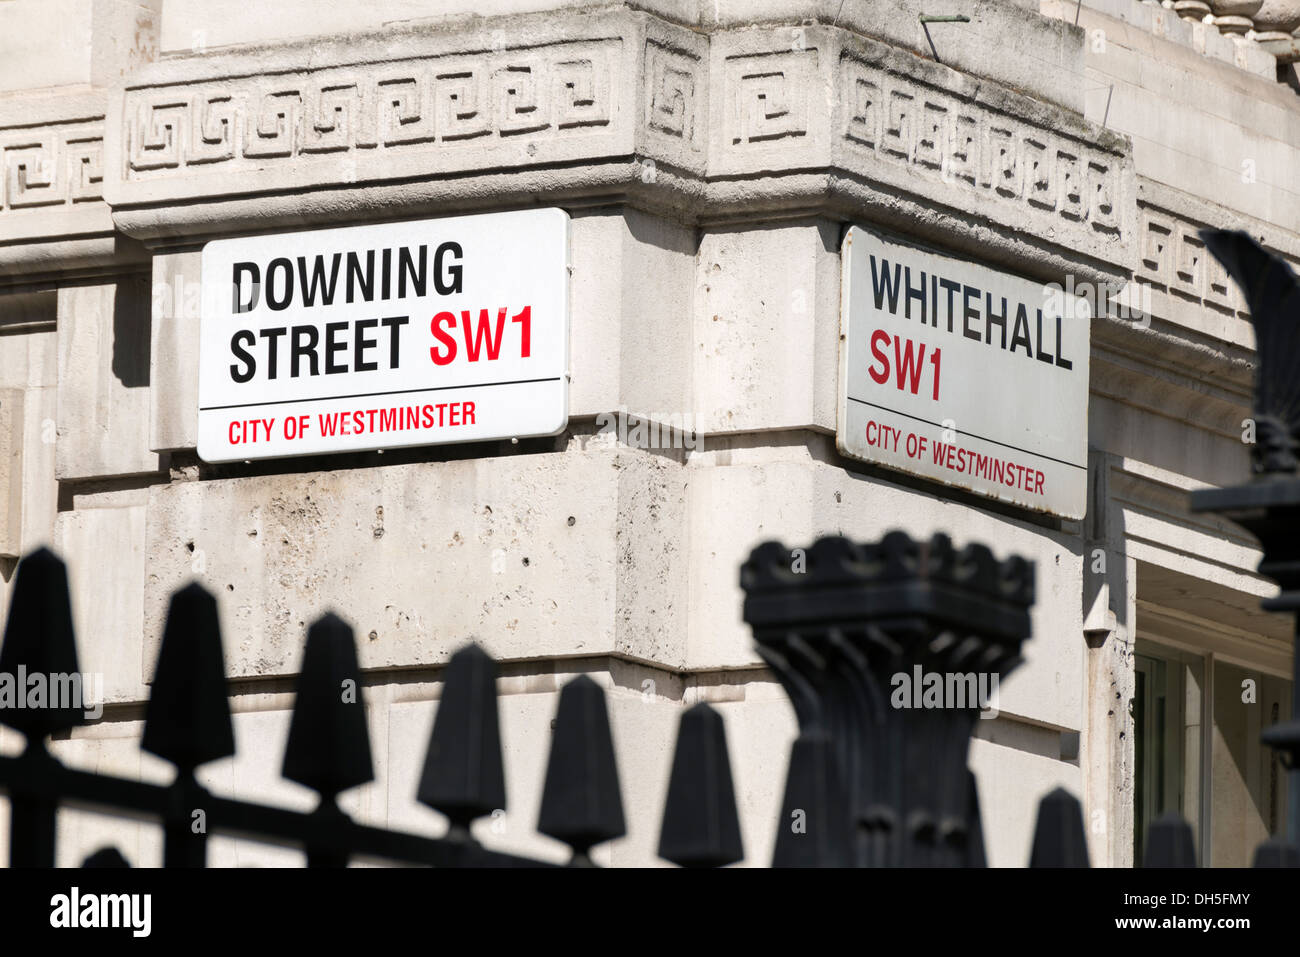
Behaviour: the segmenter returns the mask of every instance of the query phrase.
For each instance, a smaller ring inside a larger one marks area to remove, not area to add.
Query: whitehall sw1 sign
[[[213,462],[556,434],[567,425],[569,219],[561,209],[536,210],[299,232],[209,242],[202,251],[198,449],[201,459]]]
[[[888,240],[855,226],[848,231],[842,249],[841,361],[837,443],[841,453],[1033,509],[1073,519],[1084,517],[1087,482],[1087,415],[1090,304],[1062,289]]]

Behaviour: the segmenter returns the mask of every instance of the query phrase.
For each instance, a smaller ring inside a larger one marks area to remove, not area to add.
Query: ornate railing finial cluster
[[[944,534],[922,543],[894,531],[877,544],[858,544],[841,537],[822,538],[804,553],[769,541],[755,550],[741,570],[745,620],[752,626],[760,653],[778,675],[794,703],[800,730],[792,755],[774,863],[864,866],[979,866],[985,862],[975,783],[966,763],[969,738],[989,688],[1019,663],[1021,644],[1030,634],[1029,610],[1034,598],[1034,565],[1018,557],[999,562],[985,546],[973,545],[958,551]],[[802,820],[806,834],[791,824]]]

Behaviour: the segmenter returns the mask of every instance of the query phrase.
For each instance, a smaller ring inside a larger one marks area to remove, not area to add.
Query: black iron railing
[[[915,669],[937,674],[1009,672],[1028,633],[1034,568],[1019,558],[999,562],[981,545],[956,551],[944,535],[920,543],[897,531],[873,546],[827,537],[804,552],[769,543],[757,548],[742,569],[746,617],[761,651],[790,694],[800,726],[791,754],[773,861],[778,866],[981,866],[985,863],[979,807],[965,752],[981,700],[934,708],[902,709],[890,701],[892,680]],[[197,781],[197,768],[235,753],[216,600],[194,583],[176,592],[170,606],[145,719],[142,748],[176,767],[173,784],[159,785],[66,767],[47,749],[47,737],[83,723],[78,707],[0,708],[0,721],[26,735],[26,750],[0,760],[0,789],[11,801],[10,865],[50,866],[55,862],[57,808],[85,809],[158,822],[163,833],[165,867],[204,867],[209,838],[219,834],[301,849],[310,867],[341,866],[358,857],[443,867],[544,866],[541,861],[485,849],[471,835],[472,822],[506,806],[493,661],[470,644],[450,659],[417,791],[418,800],[446,816],[450,829],[439,839],[354,822],[337,804],[337,795],[374,778],[353,629],[331,614],[309,627],[283,764],[283,775],[318,792],[318,809],[304,812],[215,795]],[[571,846],[571,865],[589,865],[591,847],[625,834],[625,824],[604,691],[585,675],[568,682],[560,696],[537,830]],[[702,702],[682,715],[662,820],[659,856],[683,866],[720,866],[743,860],[743,849],[722,717]],[[78,665],[64,564],[45,549],[20,562],[0,655],[0,674],[76,675]],[[1031,861],[1034,866],[1087,866],[1082,817],[1077,799],[1058,789],[1042,802]],[[1187,825],[1161,822],[1177,839],[1149,841],[1153,862],[1192,863]],[[125,862],[116,849],[104,849],[85,862],[100,866]]]
[[[1257,361],[1254,403],[1255,442],[1251,447],[1253,479],[1237,487],[1200,490],[1191,495],[1192,510],[1219,513],[1246,529],[1258,540],[1264,553],[1257,571],[1280,586],[1279,596],[1261,602],[1264,610],[1295,613],[1300,607],[1300,479],[1296,454],[1300,438],[1300,282],[1286,261],[1262,248],[1247,232],[1203,230],[1200,237],[1243,290],[1255,332]],[[1300,707],[1300,645],[1293,641],[1292,716],[1264,731],[1263,741],[1278,752],[1288,771],[1288,808],[1285,838],[1267,841],[1257,849],[1255,866],[1300,866]]]

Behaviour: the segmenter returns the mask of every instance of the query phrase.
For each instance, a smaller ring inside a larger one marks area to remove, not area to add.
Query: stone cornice
[[[1144,177],[1137,178],[1138,230],[1136,280],[1152,287],[1152,314],[1240,348],[1253,349],[1254,338],[1246,305],[1240,291],[1217,260],[1208,253],[1198,234],[1203,227],[1243,229],[1300,270],[1300,236]]]
[[[1200,241],[1199,230],[1206,227],[1244,229],[1300,271],[1300,239],[1298,235],[1140,176],[1137,181],[1137,264],[1133,277],[1137,287],[1146,287],[1150,322],[1146,326],[1126,320],[1102,319],[1093,323],[1093,390],[1225,435],[1236,433],[1241,417],[1250,413],[1255,368],[1254,335],[1241,291]]]
[[[512,19],[508,34],[484,21],[444,29],[324,40],[167,60],[142,67],[112,93],[108,110],[104,191],[120,232],[152,243],[382,216],[410,216],[537,203],[627,202],[687,221],[824,213],[899,226],[1041,275],[1115,276],[1129,271],[1135,254],[1134,185],[1128,142],[1069,111],[831,25],[766,27],[701,32],[621,9],[597,13]]]
[[[115,232],[110,209],[103,200],[104,126],[108,95],[104,90],[82,89],[0,97],[0,246],[0,277],[106,266],[127,253]]]
[[[1092,394],[1109,398],[1126,405],[1178,421],[1197,430],[1204,430],[1220,436],[1239,438],[1241,420],[1251,409],[1251,368],[1246,362],[1218,355],[1216,367],[1208,370],[1186,362],[1182,352],[1187,343],[1168,336],[1148,332],[1142,350],[1120,348],[1114,341],[1094,337],[1090,369]],[[1162,343],[1167,355],[1159,358],[1157,350]],[[1214,359],[1212,352],[1203,358]]]

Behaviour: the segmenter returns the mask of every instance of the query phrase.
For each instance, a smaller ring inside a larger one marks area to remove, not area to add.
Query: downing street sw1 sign
[[[556,434],[567,426],[569,218],[561,209],[534,210],[309,231],[212,241],[202,251],[198,452],[207,463]]]

